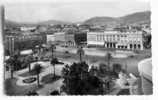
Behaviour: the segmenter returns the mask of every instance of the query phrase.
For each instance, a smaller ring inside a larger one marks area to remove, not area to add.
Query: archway
[[[140,43],[139,45],[138,43],[138,49],[142,48],[141,47]]]
[[[130,43],[130,49],[134,48],[133,47],[132,43],[131,45]]]
[[[134,45],[134,49],[136,49],[137,45],[135,43]]]

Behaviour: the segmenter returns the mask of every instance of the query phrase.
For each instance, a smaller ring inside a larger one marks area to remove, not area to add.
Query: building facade
[[[54,33],[54,37],[55,41],[64,42],[65,42],[65,32],[56,32],[58,33]]]
[[[90,45],[102,46],[108,48],[123,49],[138,50],[143,50],[143,38],[142,33],[141,31],[135,32],[127,32],[111,31],[106,31],[104,32],[88,32],[87,35],[87,43],[88,47]]]
[[[30,35],[30,34],[28,35],[6,35],[4,39],[4,43],[5,51],[8,55],[9,53],[9,55],[14,53],[14,51],[19,50],[23,50],[33,48],[37,45],[45,44],[46,42],[46,36],[44,35],[38,34],[34,34]]]
[[[48,35],[46,36],[47,40],[47,44],[53,44],[55,40],[55,38],[54,34],[50,34],[52,35]]]
[[[5,52],[8,56],[9,53],[9,55],[14,53],[15,49],[14,51],[15,45],[15,37],[13,36],[5,36],[5,42],[4,40],[5,48]]]
[[[66,34],[65,37],[65,41],[66,39],[65,44],[67,46],[75,46],[76,45],[75,41],[75,37],[74,36],[76,35],[72,34]]]
[[[69,46],[75,46],[76,45],[74,36],[76,35],[72,34],[67,34],[64,32],[59,32],[55,33],[51,35],[47,35],[47,42],[48,44],[59,43],[60,45]]]

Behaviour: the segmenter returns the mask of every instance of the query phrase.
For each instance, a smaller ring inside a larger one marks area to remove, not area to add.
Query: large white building
[[[143,50],[143,38],[142,33],[141,31],[137,32],[127,32],[111,31],[105,31],[103,32],[88,32],[87,35],[87,44],[88,46],[92,45],[99,46],[103,46],[107,48],[111,48],[124,49],[139,50]]]
[[[47,41],[48,45],[50,42],[50,44],[55,43],[58,43],[56,42],[63,44],[61,45],[70,46],[75,46],[76,45],[75,40],[74,34],[67,34],[64,32],[59,32],[49,35],[47,35]]]

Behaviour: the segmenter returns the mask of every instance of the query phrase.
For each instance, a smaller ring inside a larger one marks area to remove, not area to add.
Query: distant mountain
[[[141,23],[146,22],[150,23],[150,18],[151,12],[149,11],[145,11],[143,12],[139,12],[135,13],[120,17],[95,17],[89,19],[82,22],[77,22],[75,23],[83,24],[98,25],[113,25],[122,24],[126,24]],[[6,26],[32,26],[43,25],[58,24],[73,24],[70,22],[66,22],[62,21],[54,20],[43,21],[38,23],[20,23],[8,20],[6,20],[5,23]]]
[[[87,20],[83,22],[83,24],[87,24],[100,25],[104,25],[111,24],[109,25],[122,24],[130,24],[137,23],[146,22],[150,22],[150,18],[151,12],[149,11],[145,11],[143,12],[139,12],[135,13],[120,17],[115,17],[117,18],[113,17],[94,17]]]
[[[71,24],[71,22],[67,22],[55,20],[47,20],[49,21],[45,21],[37,23],[39,25],[43,25],[56,24]]]
[[[30,23],[20,23],[8,20],[5,20],[5,26],[8,27],[12,27],[25,26],[36,26],[38,24]]]
[[[91,18],[85,21],[84,24],[89,24],[92,25],[90,24],[97,25],[102,25],[112,23],[116,23],[117,21],[117,19],[112,17],[95,17]]]
[[[8,26],[31,26],[44,25],[57,24],[70,24],[70,22],[67,22],[54,20],[43,21],[38,23],[26,23],[22,22],[24,23],[20,23],[8,20],[5,20],[5,25]]]
[[[150,11],[147,11],[143,12],[139,12],[128,15],[124,16],[119,18],[122,24],[123,23],[128,24],[137,23],[146,22],[150,22],[150,18],[151,12]]]
[[[19,26],[19,24],[15,22],[7,20],[5,20],[5,26],[9,26],[7,27],[14,26]]]

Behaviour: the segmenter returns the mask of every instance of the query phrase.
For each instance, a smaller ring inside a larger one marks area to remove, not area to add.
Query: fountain
[[[24,79],[23,82],[26,83],[34,83],[32,82],[36,81],[36,77],[31,77]]]

